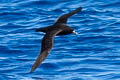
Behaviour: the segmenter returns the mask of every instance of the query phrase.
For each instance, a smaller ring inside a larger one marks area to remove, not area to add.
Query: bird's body
[[[54,30],[61,29],[63,30],[59,33],[56,35],[63,35],[70,34],[74,29],[63,23],[57,23],[59,24],[54,24],[54,25],[43,28],[36,29],[36,32],[42,32],[46,33]]]
[[[53,25],[43,28],[36,29],[36,32],[42,32],[46,33],[44,37],[43,37],[41,49],[40,55],[38,57],[31,70],[32,73],[42,62],[43,61],[45,60],[53,47],[54,43],[54,37],[57,35],[65,35],[73,33],[76,33],[73,28],[69,27],[66,23],[67,23],[68,18],[82,10],[81,6],[80,8],[78,8],[75,10],[67,14],[65,14],[61,16],[60,15],[60,19],[59,17],[58,19]]]

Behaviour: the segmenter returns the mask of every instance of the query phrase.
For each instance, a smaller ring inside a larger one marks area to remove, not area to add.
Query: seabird
[[[46,33],[42,40],[41,50],[40,54],[36,60],[33,66],[32,67],[31,71],[29,72],[32,72],[45,60],[53,47],[54,43],[54,37],[57,35],[66,35],[72,33],[78,34],[76,33],[78,32],[75,32],[73,28],[72,28],[66,24],[68,19],[68,18],[77,13],[81,11],[82,9],[82,7],[81,7],[77,8],[77,9],[70,12],[59,17],[56,22],[52,25],[44,28],[40,28],[36,29],[36,32],[42,32]]]

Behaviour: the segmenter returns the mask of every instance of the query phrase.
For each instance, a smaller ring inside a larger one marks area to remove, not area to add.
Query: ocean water
[[[120,0],[0,0],[0,80],[120,80]],[[41,46],[41,40],[45,33],[39,32],[35,32],[35,29],[48,26],[53,24],[57,18],[63,14],[67,13],[79,7],[82,6],[83,8],[82,12],[80,12],[71,17],[68,21],[68,25],[74,27],[75,31],[79,33],[79,35],[72,34],[63,36],[55,36],[55,42],[54,47],[48,57],[33,73],[29,73],[31,68],[33,64],[40,52]]]

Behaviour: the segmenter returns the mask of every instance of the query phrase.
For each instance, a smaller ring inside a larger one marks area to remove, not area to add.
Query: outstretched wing
[[[33,72],[42,62],[43,61],[46,59],[52,48],[54,43],[54,38],[58,33],[62,31],[60,28],[59,30],[55,30],[50,32],[47,32],[43,38],[42,43],[41,53],[40,54],[36,60],[33,66],[32,67],[32,68],[30,72]]]
[[[55,24],[58,23],[67,23],[68,18],[77,13],[81,11],[82,9],[82,7],[77,8],[76,10],[74,10],[71,12],[67,14],[65,14],[59,17],[58,19],[55,23]]]

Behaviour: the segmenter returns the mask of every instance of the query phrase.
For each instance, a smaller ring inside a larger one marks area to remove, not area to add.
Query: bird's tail
[[[45,32],[44,29],[45,28],[39,28],[34,31],[36,32]]]

